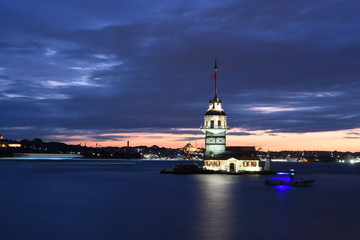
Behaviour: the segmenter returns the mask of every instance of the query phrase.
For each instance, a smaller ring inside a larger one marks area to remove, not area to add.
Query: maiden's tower
[[[204,168],[208,170],[232,172],[255,171],[261,171],[261,167],[259,165],[260,160],[256,155],[256,149],[252,146],[226,146],[226,134],[230,129],[227,123],[227,117],[225,112],[222,107],[222,100],[218,97],[217,80],[217,63],[215,59],[214,75],[211,77],[214,81],[214,97],[209,102],[209,107],[205,114],[204,123],[201,127],[201,131],[205,133],[205,145],[204,164]]]

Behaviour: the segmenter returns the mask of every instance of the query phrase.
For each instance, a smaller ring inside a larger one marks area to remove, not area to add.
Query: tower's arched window
[[[214,128],[214,120],[211,120],[210,124],[210,128]]]
[[[219,119],[218,123],[218,127],[221,128],[221,121]]]

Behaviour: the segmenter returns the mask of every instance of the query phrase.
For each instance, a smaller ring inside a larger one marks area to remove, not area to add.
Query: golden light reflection
[[[233,207],[241,203],[235,203],[233,197],[233,192],[238,191],[230,178],[225,175],[198,175],[197,177],[200,184],[199,188],[201,193],[201,198],[199,203],[201,206],[201,210],[199,214],[198,224],[198,239],[224,239],[224,233],[229,234],[229,236],[234,236],[233,231],[236,229],[234,219],[236,219],[236,214],[233,210]]]

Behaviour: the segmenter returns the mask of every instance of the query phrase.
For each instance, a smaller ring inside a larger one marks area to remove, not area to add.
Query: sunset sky
[[[218,62],[218,78],[219,94],[228,117],[228,123],[232,129],[227,138],[228,145],[251,145],[267,150],[321,150],[360,151],[360,103],[359,99],[360,83],[360,2],[353,0],[344,1],[326,0],[311,1],[261,0],[188,1],[184,0],[132,0],[91,0],[1,0],[0,5],[0,132],[5,138],[14,140],[40,138],[46,141],[55,141],[92,146],[124,146],[128,140],[132,146],[140,145],[172,147],[181,147],[189,142],[199,147],[204,147],[204,135],[199,129],[208,106],[208,102],[213,96],[213,81],[210,77],[213,73],[215,56]]]

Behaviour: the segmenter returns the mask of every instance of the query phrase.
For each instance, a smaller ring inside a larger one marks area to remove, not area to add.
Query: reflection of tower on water
[[[207,175],[197,176],[199,183],[200,196],[201,196],[199,203],[201,206],[199,213],[199,219],[195,220],[200,224],[196,227],[198,233],[194,239],[226,239],[225,235],[235,236],[235,230],[239,228],[234,220],[236,219],[236,212],[233,207],[239,204],[233,194],[228,194],[239,191],[238,185],[233,183],[234,179],[228,178],[224,175]]]

